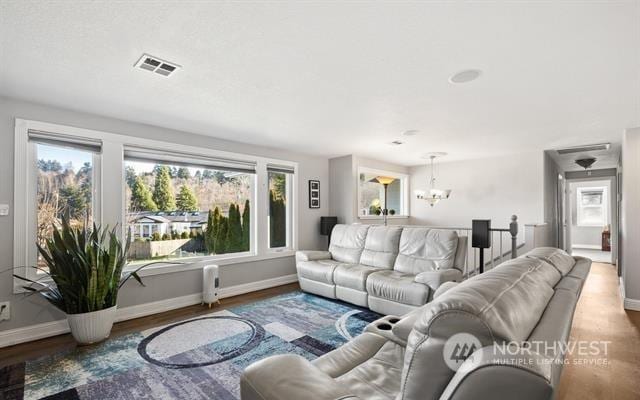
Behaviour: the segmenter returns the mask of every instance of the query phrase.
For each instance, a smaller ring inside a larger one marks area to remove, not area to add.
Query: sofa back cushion
[[[436,270],[453,268],[458,242],[458,236],[455,231],[447,230],[424,228],[404,228],[401,235],[399,247],[399,253],[394,265],[394,270],[405,273],[412,274],[417,274],[423,272]]]
[[[523,256],[531,258],[535,258],[543,260],[555,267],[563,276],[567,275],[573,268],[576,262],[574,258],[565,251],[561,249],[552,247],[539,247],[528,252]]]
[[[371,226],[368,230],[364,247],[360,260],[360,264],[379,268],[392,269],[398,254],[400,238],[402,231],[402,227],[392,226],[387,227],[383,226]]]
[[[443,353],[445,344],[453,335],[463,332],[472,335],[480,341],[481,347],[492,345],[492,343],[510,341],[521,342],[527,339],[535,328],[554,294],[553,288],[560,279],[560,275],[555,268],[542,260],[523,257],[508,261],[485,273],[474,277],[453,287],[422,308],[423,312],[416,320],[408,339],[403,371],[403,399],[424,398],[438,398],[455,373],[445,363]],[[429,388],[429,393],[425,393],[425,388]]]
[[[359,225],[355,224],[351,225],[338,224],[332,229],[331,240],[329,250],[333,259],[342,263],[357,264],[360,260],[369,226],[367,225]]]

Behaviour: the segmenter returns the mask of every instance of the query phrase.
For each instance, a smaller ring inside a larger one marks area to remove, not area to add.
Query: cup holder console
[[[392,324],[395,324],[401,320],[398,318],[393,317],[389,319],[388,322]]]
[[[377,328],[384,331],[388,331],[391,330],[392,326],[390,324],[386,323],[380,323],[376,325]]]

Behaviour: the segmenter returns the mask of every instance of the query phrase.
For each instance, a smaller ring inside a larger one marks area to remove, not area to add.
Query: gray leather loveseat
[[[336,225],[333,229],[329,251],[297,251],[296,264],[300,286],[305,291],[330,298],[335,298],[368,308],[380,313],[401,315],[409,312],[427,303],[442,283],[461,280],[466,258],[467,238],[449,230],[353,224],[355,225]]]
[[[430,303],[402,317],[387,316],[370,324],[363,333],[341,347],[311,362],[298,355],[272,356],[248,366],[241,379],[241,396],[243,400],[353,399],[380,400],[455,400],[510,399],[526,400],[551,399],[559,380],[567,347],[552,345],[568,341],[575,308],[591,265],[590,259],[570,256],[561,250],[550,248],[538,248],[521,257],[504,263],[489,271],[458,284],[450,283],[443,286]],[[543,343],[536,347],[515,346],[510,352],[502,353],[498,350],[505,343]],[[472,345],[466,347],[458,342],[462,332],[465,339],[472,338]]]

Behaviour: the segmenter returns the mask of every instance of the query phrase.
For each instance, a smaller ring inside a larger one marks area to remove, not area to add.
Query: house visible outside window
[[[290,203],[291,181],[293,170],[289,167],[273,165],[267,165],[269,196],[269,215],[268,219],[269,229],[269,248],[274,249],[291,248],[291,220],[292,208]]]
[[[164,155],[145,154],[144,158],[139,158],[140,151],[125,151],[125,172],[126,188],[125,195],[127,227],[133,241],[129,256],[132,261],[143,261],[247,252],[251,251],[251,233],[253,225],[251,218],[251,208],[254,203],[253,190],[256,168],[247,166],[246,171],[219,168],[214,169],[215,160],[211,160],[212,166],[183,163],[175,164]]]
[[[213,260],[221,265],[293,255],[297,244],[295,224],[296,182],[296,163],[288,161],[241,154],[41,122],[16,119],[15,139],[14,238],[14,261],[19,267],[16,273],[36,280],[43,276],[30,266],[45,266],[38,258],[36,243],[41,244],[52,235],[52,226],[60,224],[63,216],[68,215],[71,226],[87,226],[90,230],[93,223],[119,228],[123,239],[130,235],[132,241],[129,262],[136,264],[149,261],[180,260],[185,264],[160,264],[144,271],[150,273],[175,272],[181,268],[194,269],[202,266],[195,261]],[[23,282],[14,281],[14,289],[19,292]]]
[[[376,170],[365,168],[360,168],[358,172],[358,214],[360,218],[381,218],[382,211],[385,207],[384,200],[384,187],[379,183],[371,181],[377,176],[392,177],[396,179],[387,187],[387,203],[386,207],[389,211],[389,217],[406,217],[408,214],[408,176],[406,175],[393,172]]]
[[[577,189],[577,225],[585,227],[602,227],[608,224],[607,209],[607,187],[583,187]]]

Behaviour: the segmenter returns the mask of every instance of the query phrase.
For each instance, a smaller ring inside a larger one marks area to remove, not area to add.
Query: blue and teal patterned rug
[[[239,377],[244,368],[256,361],[271,355],[290,353],[298,354],[310,360],[334,349],[360,333],[368,323],[378,318],[379,314],[351,305],[299,292],[294,292],[262,301],[217,312],[161,327],[112,338],[98,345],[79,348],[0,369],[0,399],[212,399],[239,399]]]

